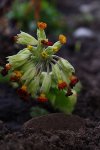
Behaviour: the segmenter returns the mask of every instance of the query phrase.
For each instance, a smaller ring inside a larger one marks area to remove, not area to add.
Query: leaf
[[[32,107],[30,113],[31,117],[35,117],[45,115],[47,115],[49,112],[46,110],[37,106],[38,107]]]
[[[50,98],[50,101],[55,108],[59,109],[59,110],[68,114],[71,114],[73,110],[77,100],[76,93],[77,92],[73,91],[73,95],[68,97],[65,96],[65,92],[63,91],[59,91],[59,90],[55,88],[56,89],[51,89],[53,90],[49,93],[48,97]]]

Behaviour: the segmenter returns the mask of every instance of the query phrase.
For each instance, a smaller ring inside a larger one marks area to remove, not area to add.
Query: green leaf
[[[59,90],[55,88],[56,89],[52,89],[52,90],[49,94],[48,96],[50,101],[55,108],[59,109],[59,110],[68,114],[71,114],[73,110],[77,100],[76,92],[74,91],[73,90],[73,95],[68,97],[65,96],[65,92],[63,91],[59,91]]]
[[[32,107],[30,111],[30,113],[31,117],[35,117],[45,115],[49,113],[48,111],[44,109],[37,106],[38,107]]]

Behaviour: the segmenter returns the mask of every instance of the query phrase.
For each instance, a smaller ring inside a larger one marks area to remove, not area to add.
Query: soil
[[[78,100],[73,113],[73,116],[66,116],[63,114],[53,114],[46,116],[38,118],[34,118],[30,121],[31,117],[29,115],[29,108],[38,104],[34,103],[28,103],[21,101],[17,95],[15,90],[8,84],[0,83],[0,121],[0,138],[0,150],[42,150],[40,149],[47,150],[100,150],[100,43],[100,19],[93,21],[87,24],[87,23],[83,21],[79,22],[75,20],[75,16],[81,15],[79,7],[85,4],[91,4],[94,2],[89,0],[87,1],[82,0],[82,1],[74,1],[74,6],[71,1],[66,0],[66,4],[62,1],[58,0],[58,7],[64,14],[67,21],[70,26],[74,29],[85,26],[92,30],[97,35],[93,38],[86,38],[78,39],[81,43],[81,47],[80,51],[75,51],[75,41],[78,40],[72,37],[71,39],[69,34],[68,37],[68,44],[57,54],[63,57],[70,61],[73,65],[76,71],[76,73],[80,80],[82,84],[82,89],[78,97]],[[4,65],[4,58],[9,55],[14,53],[17,51],[16,47],[11,40],[6,36],[0,35],[0,43],[3,43],[0,46],[0,63]],[[97,9],[90,13],[96,18],[100,10]],[[50,113],[55,111],[47,107]],[[99,0],[95,0],[99,7]],[[15,49],[15,51],[11,50]],[[3,42],[4,38],[4,43]]]
[[[16,149],[23,150],[42,150],[40,149],[47,150],[66,150],[99,150],[100,148],[100,124],[96,122],[93,122],[89,120],[83,120],[82,118],[75,116],[66,116],[63,114],[51,114],[53,115],[48,115],[43,117],[35,118],[26,123],[22,129],[20,131],[12,133],[11,132],[1,121],[0,124],[0,149],[3,150],[18,150]],[[48,122],[47,122],[50,118],[49,125],[49,129],[48,126]],[[61,123],[59,122],[60,118],[63,123]],[[42,126],[42,128],[39,127]],[[57,129],[54,128],[57,127]],[[51,125],[50,123],[51,120]],[[75,122],[75,127],[74,125]],[[40,123],[39,121],[40,119]],[[55,121],[55,125],[54,123]],[[35,126],[34,124],[35,122]],[[37,127],[36,125],[37,123]]]

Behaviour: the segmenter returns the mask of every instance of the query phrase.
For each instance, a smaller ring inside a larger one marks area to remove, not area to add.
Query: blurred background
[[[1,67],[5,65],[7,56],[12,55],[18,52],[21,47],[14,42],[14,36],[21,31],[27,32],[36,37],[36,26],[38,21],[42,21],[47,23],[48,25],[46,32],[50,40],[54,42],[58,40],[58,34],[65,34],[68,39],[67,43],[58,54],[63,57],[70,61],[75,68],[77,76],[78,76],[82,84],[82,88],[81,92],[78,97],[78,102],[73,113],[78,115],[84,118],[89,118],[95,120],[100,120],[100,101],[99,103],[100,97],[100,0],[70,0],[0,0],[0,65]],[[30,118],[29,109],[32,105],[22,101],[17,95],[15,91],[9,84],[8,80],[9,76],[4,78],[0,75],[0,119],[7,123],[11,128],[17,128],[27,120]]]

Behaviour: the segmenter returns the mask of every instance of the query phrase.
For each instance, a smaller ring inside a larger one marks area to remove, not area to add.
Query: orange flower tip
[[[71,96],[73,93],[69,87],[66,94],[66,96]]]
[[[4,69],[2,69],[0,73],[1,73],[2,76],[6,76],[8,73],[8,69],[7,71],[4,67]]]
[[[48,98],[44,95],[46,94],[40,94],[40,95],[37,100],[40,102],[47,102],[48,100]]]
[[[22,90],[22,88],[21,88],[17,90],[17,92],[21,99],[23,99],[25,101],[29,100],[30,95],[29,95],[27,91]]]
[[[28,100],[30,95],[29,94],[27,91],[27,89],[26,85],[24,85],[19,89],[17,91],[18,95],[24,100]]]
[[[43,22],[38,22],[37,24],[39,29],[44,30],[46,27],[47,29],[47,24]]]
[[[9,63],[5,65],[5,69],[8,70],[12,69],[11,68],[11,63],[10,65]]]
[[[66,36],[65,36],[61,34],[60,36],[59,34],[59,40],[61,44],[65,44],[67,41],[67,40]]]
[[[22,73],[19,71],[14,71],[16,78],[20,79],[22,77]]]
[[[70,78],[70,87],[72,88],[77,84],[79,80],[76,76],[72,75]]]
[[[61,80],[58,82],[58,88],[59,90],[63,89],[67,87],[67,83]]]
[[[21,88],[21,89],[23,92],[27,92],[27,86],[25,85],[24,84]]]

